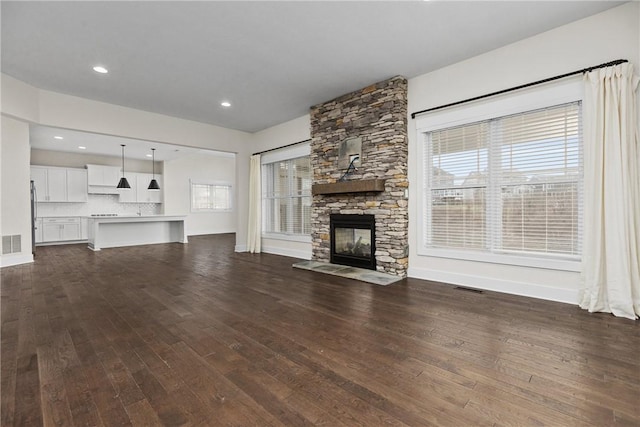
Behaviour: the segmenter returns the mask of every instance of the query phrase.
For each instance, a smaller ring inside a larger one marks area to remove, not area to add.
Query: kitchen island
[[[185,225],[185,216],[151,215],[141,216],[121,216],[87,217],[88,225],[88,245],[89,249],[96,251],[106,248],[175,242],[188,243]]]

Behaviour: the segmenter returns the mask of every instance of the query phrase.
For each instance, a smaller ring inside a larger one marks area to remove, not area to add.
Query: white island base
[[[153,216],[125,216],[103,217],[88,217],[88,246],[91,250],[98,251],[104,248],[131,246],[174,242],[187,243],[187,239],[184,216],[151,215]]]

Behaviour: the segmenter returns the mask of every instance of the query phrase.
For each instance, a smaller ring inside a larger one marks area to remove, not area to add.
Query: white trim
[[[190,184],[210,185],[217,186],[224,186],[233,187],[232,183],[228,181],[211,180],[201,179],[189,179]]]
[[[36,248],[38,247],[47,246],[51,246],[66,245],[84,243],[88,243],[88,239],[80,239],[76,240],[70,240],[58,241],[44,242],[40,242],[36,244]]]
[[[262,233],[262,238],[265,239],[279,240],[286,241],[290,241],[306,243],[311,243],[312,241],[311,236],[309,235],[287,234],[283,233]]]
[[[468,251],[452,249],[436,248],[427,248],[423,246],[418,246],[418,256],[425,256],[475,261],[488,263],[503,264],[555,270],[581,272],[581,261],[560,255],[556,257],[551,254],[526,254],[522,255],[506,253],[493,253],[482,251]]]
[[[216,231],[214,232],[208,231],[200,233],[196,232],[197,233],[190,233],[187,235],[188,237],[193,236],[213,235],[223,234],[227,234],[236,233],[236,230],[230,229],[232,230],[220,231]]]
[[[538,88],[529,92],[513,94],[452,109],[446,109],[427,114],[415,122],[418,135],[428,132],[456,126],[525,112],[583,100],[584,88],[581,80],[573,81],[555,84],[542,88]]]
[[[234,251],[237,252],[247,252],[247,245],[245,244],[241,244],[243,245],[235,245]]]
[[[264,246],[263,244],[262,248],[262,252],[272,254],[290,257],[308,260],[311,260],[312,255],[312,251],[303,251],[286,248],[280,247]]]
[[[234,191],[233,186],[230,182],[224,181],[196,180],[189,179],[190,212],[194,214],[203,213],[229,213],[234,211]],[[229,204],[230,208],[222,208],[218,209],[214,208],[209,208],[197,209],[193,207],[193,185],[202,185],[211,186],[228,187]]]
[[[408,272],[408,277],[439,282],[443,283],[511,294],[570,304],[577,305],[578,301],[578,289],[559,288],[530,283],[521,282],[457,273],[447,272],[422,268],[409,267]]]
[[[266,153],[261,154],[261,165],[278,162],[280,161],[309,156],[311,152],[310,142],[305,143],[301,143],[291,147],[287,147],[279,149],[275,149]]]
[[[1,268],[24,264],[33,263],[34,259],[32,254],[16,255],[14,256],[9,254],[5,254],[7,255],[0,256],[0,266]]]

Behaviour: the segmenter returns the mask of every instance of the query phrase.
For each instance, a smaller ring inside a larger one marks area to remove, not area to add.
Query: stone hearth
[[[311,162],[314,186],[337,183],[346,171],[338,167],[338,156],[340,144],[347,139],[362,138],[360,162],[358,170],[347,176],[347,182],[369,180],[384,180],[384,192],[353,192],[313,195],[311,222],[312,226],[312,260],[330,262],[330,214],[369,214],[375,216],[376,270],[405,278],[408,265],[408,213],[406,193],[408,189],[407,170],[408,147],[407,142],[407,79],[398,76],[311,108]]]

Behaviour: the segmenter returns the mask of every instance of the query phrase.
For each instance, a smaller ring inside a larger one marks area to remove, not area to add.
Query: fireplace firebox
[[[330,263],[376,270],[375,251],[375,219],[374,215],[362,215],[330,214]]]

